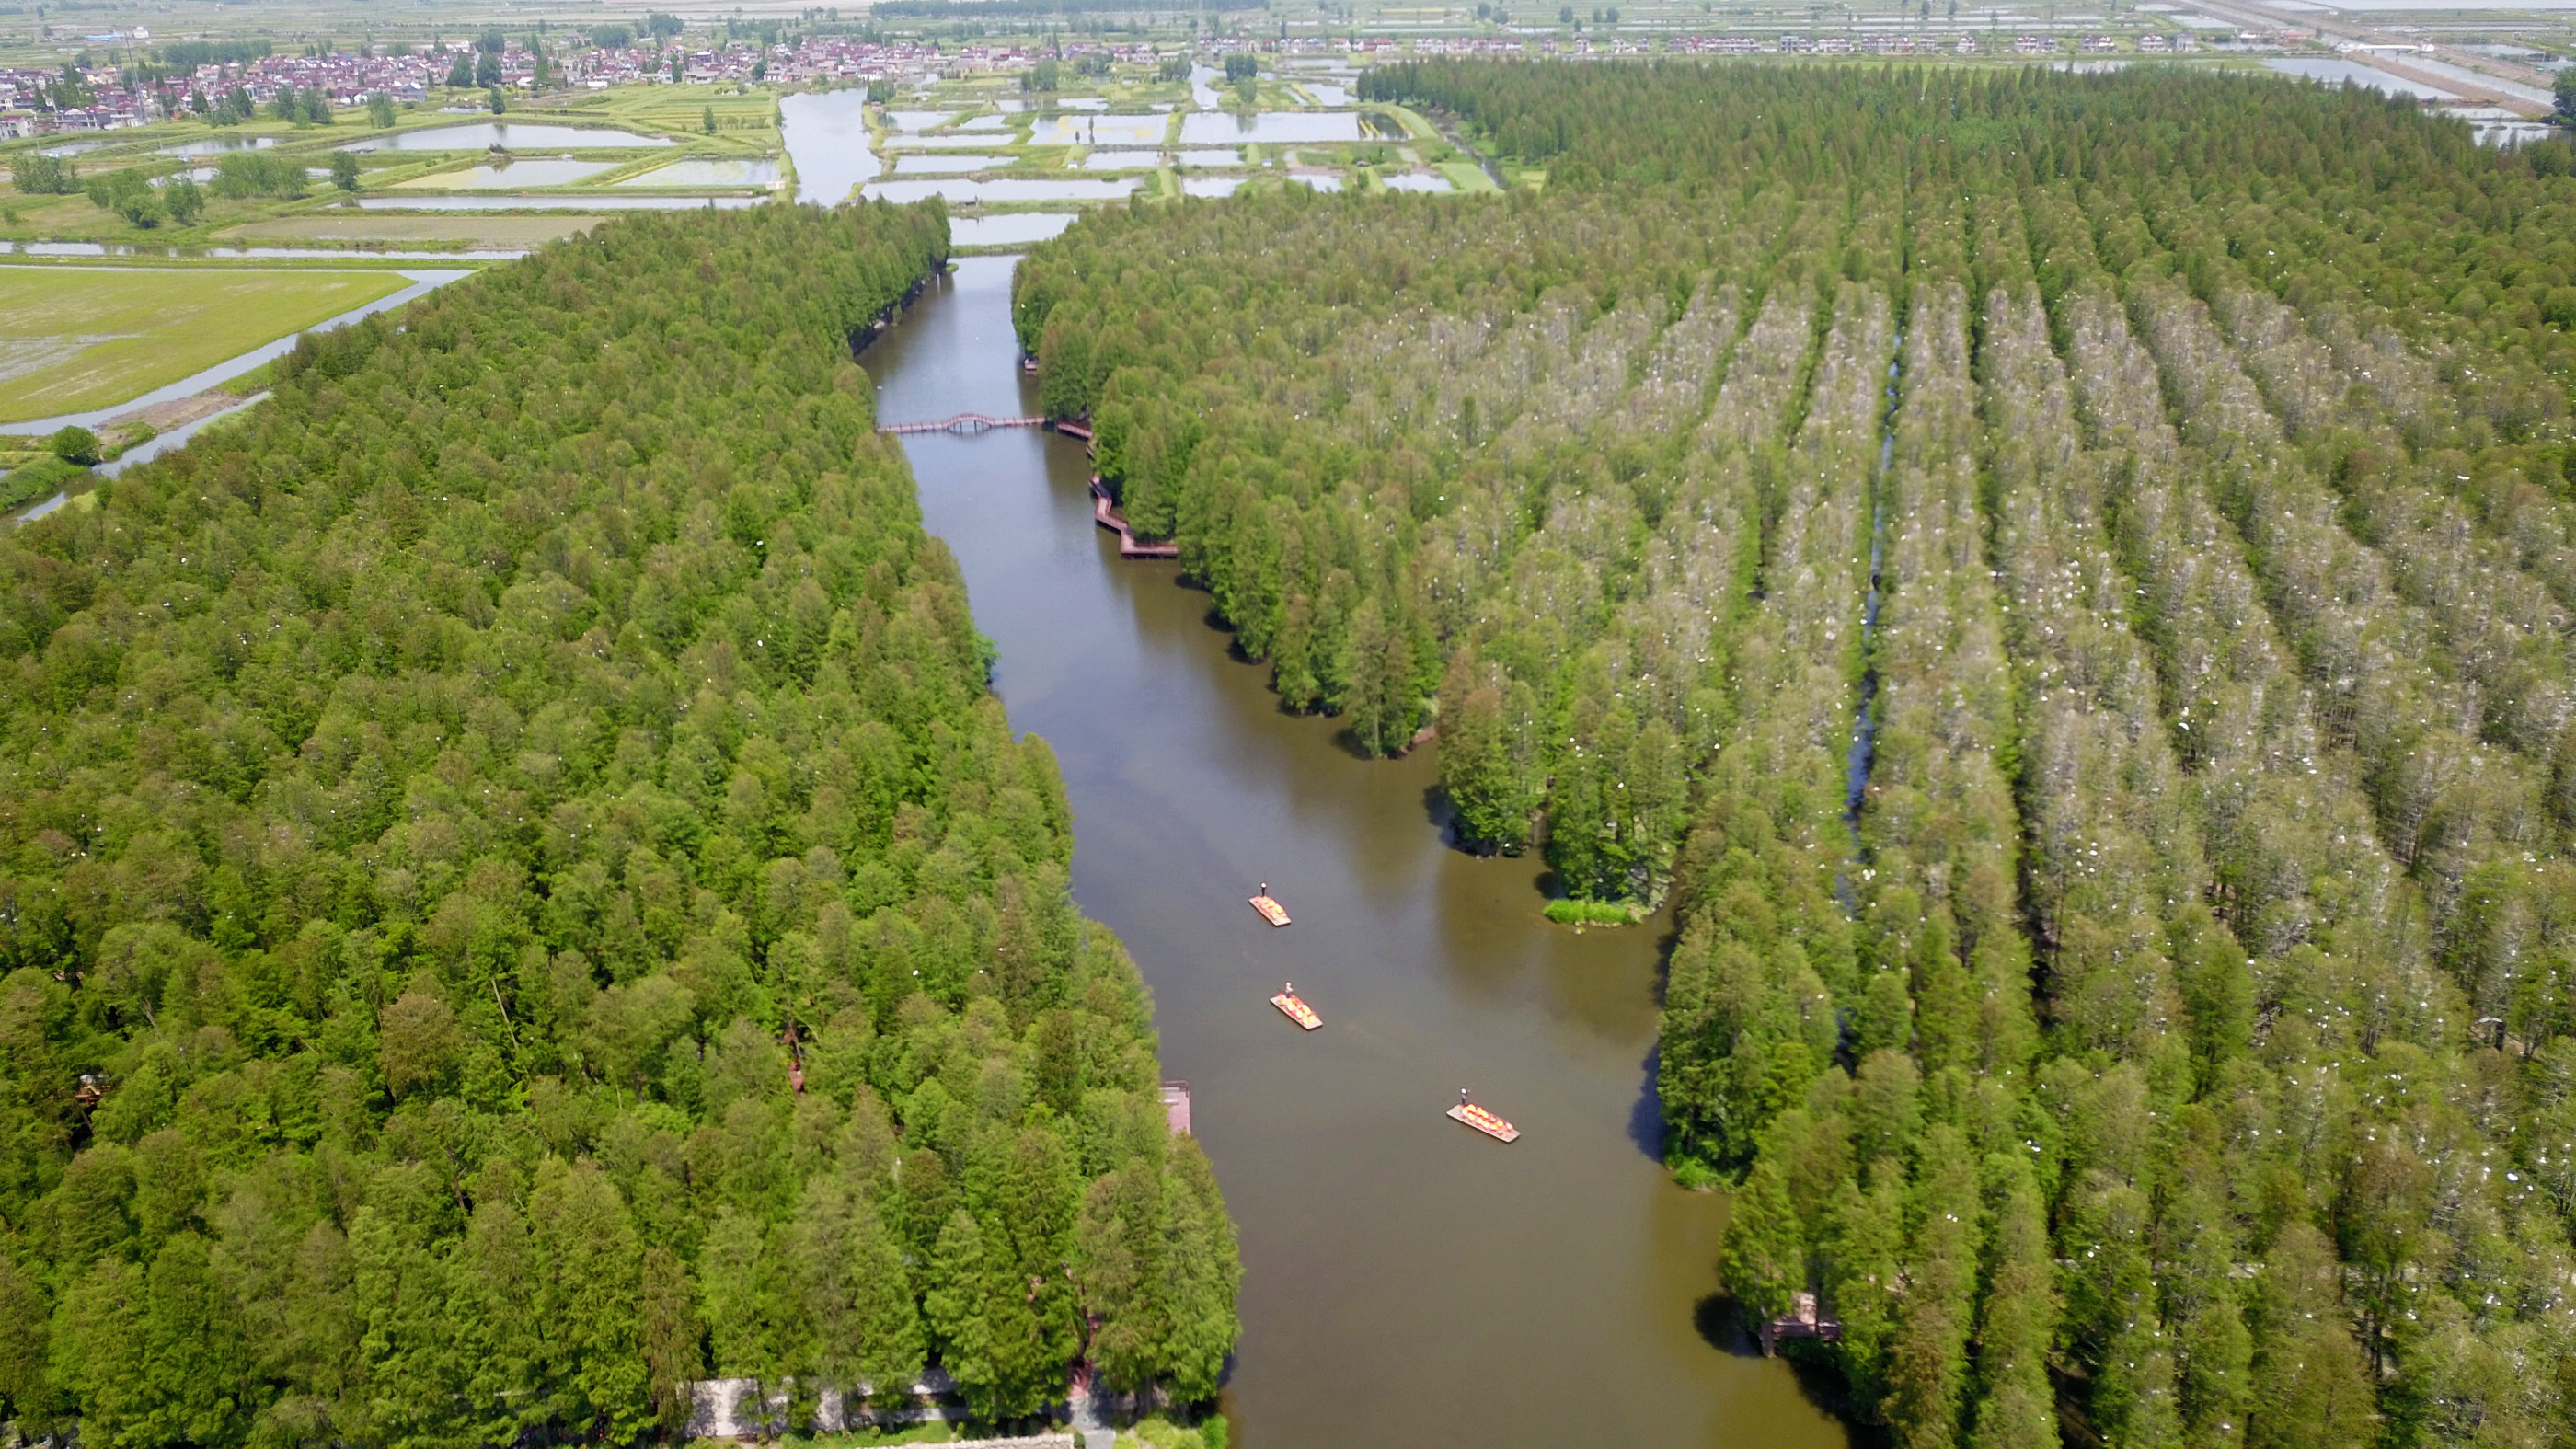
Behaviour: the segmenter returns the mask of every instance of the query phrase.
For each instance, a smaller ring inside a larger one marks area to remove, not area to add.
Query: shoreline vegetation
[[[1020,266],[1014,315],[1050,415],[1092,418],[1100,473],[1140,537],[1166,538],[1288,708],[1339,713],[1380,754],[1437,704],[1441,780],[1468,848],[1544,848],[1575,913],[1675,901],[1656,1062],[1666,1158],[1680,1182],[1734,1188],[1722,1272],[1747,1326],[1822,1369],[1839,1411],[1912,1446],[2245,1445],[2284,1449],[2554,1441],[2576,1410],[2576,1245],[2576,806],[2569,647],[2576,541],[2576,147],[2480,150],[2467,129],[2371,94],[2132,69],[2108,74],[1417,63],[1372,69],[1362,93],[1452,118],[1485,155],[1548,171],[1547,194],[1460,199],[1243,197],[1224,207],[1092,214]]]
[[[947,219],[937,204],[631,216],[416,301],[403,315],[311,336],[272,368],[271,401],[189,448],[136,466],[69,508],[0,537],[0,719],[14,764],[0,793],[0,1418],[101,1443],[444,1445],[564,1435],[630,1444],[680,1431],[689,1381],[719,1375],[790,1385],[789,1421],[812,1413],[811,1386],[909,1382],[935,1361],[980,1421],[1006,1425],[1060,1401],[1077,1358],[1111,1391],[1208,1401],[1235,1340],[1235,1237],[1204,1154],[1163,1122],[1147,991],[1121,945],[1068,902],[1069,812],[1046,744],[1009,731],[952,559],[923,529],[900,448],[879,436],[852,342],[946,260]]]

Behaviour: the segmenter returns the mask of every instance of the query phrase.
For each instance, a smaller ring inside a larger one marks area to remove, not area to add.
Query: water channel
[[[1173,565],[1123,563],[1092,519],[1081,447],[1051,433],[906,436],[928,526],[958,555],[979,627],[999,643],[998,686],[1017,728],[1043,734],[1059,756],[1078,822],[1073,889],[1083,909],[1121,934],[1155,990],[1164,1072],[1192,1083],[1195,1121],[1242,1231],[1244,1336],[1227,1396],[1240,1443],[1259,1449],[1337,1449],[1345,1445],[1710,1446],[1816,1449],[1848,1442],[1782,1363],[1757,1358],[1713,1302],[1723,1200],[1676,1189],[1656,1161],[1651,1083],[1657,965],[1668,917],[1641,929],[1577,932],[1544,922],[1535,860],[1475,859],[1444,846],[1429,755],[1367,763],[1340,744],[1333,721],[1282,714],[1259,666],[1237,661]],[[1037,389],[1020,371],[1009,319],[1010,258],[967,258],[864,355],[885,421],[1034,413]],[[1443,1118],[1462,1084],[1526,1134],[1502,1147]],[[1301,1034],[1265,1002],[1290,979],[1327,1023]],[[1296,916],[1287,930],[1266,928],[1244,902],[1265,881]]]

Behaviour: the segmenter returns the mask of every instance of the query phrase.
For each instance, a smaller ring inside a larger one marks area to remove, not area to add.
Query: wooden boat
[[[1317,1029],[1322,1025],[1320,1016],[1294,993],[1292,988],[1284,987],[1282,992],[1272,996],[1269,1001],[1291,1020],[1308,1032]]]
[[[1264,892],[1249,899],[1252,906],[1272,927],[1283,927],[1290,924],[1290,918],[1282,904]]]
[[[1504,1143],[1515,1142],[1521,1134],[1511,1123],[1479,1105],[1463,1101],[1448,1109],[1445,1115]]]

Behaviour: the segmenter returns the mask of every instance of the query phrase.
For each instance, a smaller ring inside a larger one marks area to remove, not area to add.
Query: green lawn
[[[84,269],[0,266],[0,421],[16,421],[112,406],[410,285],[391,272],[182,269]]]
[[[1465,160],[1439,162],[1435,167],[1459,192],[1485,192],[1498,190],[1490,176],[1476,162]]]

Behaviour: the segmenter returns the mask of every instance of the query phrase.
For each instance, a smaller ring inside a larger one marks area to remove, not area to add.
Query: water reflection
[[[1163,115],[1102,115],[1049,116],[1036,122],[1031,134],[1031,145],[1158,146],[1165,140],[1168,121]]]
[[[947,173],[951,174],[1000,169],[1015,164],[1015,158],[1007,155],[939,153],[909,154],[897,157],[895,169],[898,174]]]
[[[1004,178],[982,181],[961,179],[884,181],[872,183],[862,189],[866,199],[911,202],[937,195],[953,202],[995,201],[1058,201],[1113,200],[1128,196],[1141,183],[1136,179],[1102,180],[1045,180]]]
[[[614,183],[619,186],[652,187],[774,186],[780,178],[779,164],[772,160],[747,158],[700,158],[674,162]]]
[[[865,120],[865,89],[850,89],[826,93],[790,95],[781,101],[781,124],[785,147],[798,179],[798,201],[831,206],[849,198],[855,188],[879,175],[882,166],[870,147],[872,139]]]
[[[277,144],[276,138],[269,136],[220,136],[195,140],[159,149],[154,154],[176,156],[206,155],[267,148]]]
[[[1360,112],[1335,112],[1198,113],[1184,118],[1181,135],[1182,144],[1281,143],[1353,142],[1363,138]]]
[[[669,139],[616,130],[526,123],[490,122],[441,127],[370,138],[336,148],[349,151],[411,151],[505,149],[556,149],[666,147],[677,144]]]
[[[489,188],[528,188],[567,185],[614,168],[617,162],[558,160],[516,160],[477,166],[458,171],[436,173],[398,183],[392,189],[471,190]]]
[[[956,246],[1016,245],[1046,240],[1059,235],[1079,218],[1075,213],[1010,213],[979,217],[956,216],[950,219],[951,241]]]

